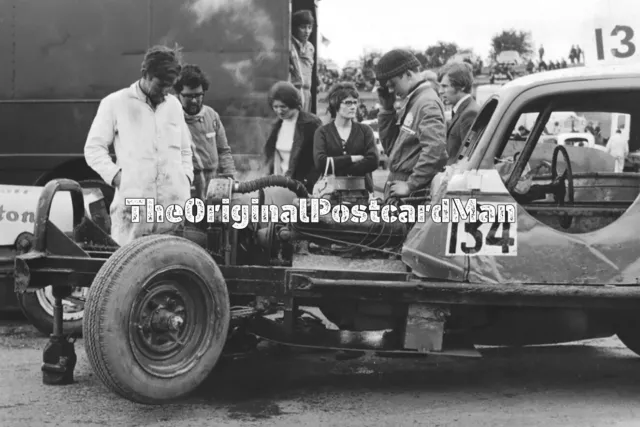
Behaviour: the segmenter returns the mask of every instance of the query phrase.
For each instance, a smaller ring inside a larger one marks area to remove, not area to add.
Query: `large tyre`
[[[225,282],[217,265],[205,250],[184,238],[166,235],[155,235],[138,239],[120,248],[107,260],[90,286],[85,309],[83,331],[87,356],[94,370],[103,383],[118,394],[134,402],[149,404],[158,404],[182,397],[193,391],[215,367],[226,341],[230,320],[230,302]]]
[[[18,303],[23,313],[30,323],[40,332],[48,336],[53,333],[53,316],[54,298],[52,292],[52,287],[50,286],[32,292],[16,293]],[[63,331],[65,335],[71,335],[75,337],[80,337],[82,333],[84,306],[84,297],[86,294],[86,288],[76,288],[68,299],[63,299]]]

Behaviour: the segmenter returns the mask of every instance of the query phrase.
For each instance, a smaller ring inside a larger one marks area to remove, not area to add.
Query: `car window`
[[[556,145],[584,149],[575,153],[572,167],[574,172],[613,172],[612,165],[608,155],[593,153],[585,150],[595,150],[606,153],[606,144],[611,135],[620,129],[624,137],[628,140],[631,123],[631,116],[617,111],[573,111],[565,109],[554,109],[545,123],[542,133],[535,141],[530,141],[535,147],[526,168],[532,176],[549,174],[553,151]],[[505,168],[504,163],[512,163],[523,150],[541,112],[527,112],[520,115],[511,132],[510,137],[501,155],[495,159],[495,164],[499,166],[503,172],[510,172],[513,168]],[[503,176],[505,183],[509,176]]]
[[[640,109],[636,104],[640,91],[629,88],[557,93],[529,99],[514,116],[510,114],[507,132],[501,134],[498,148],[492,160],[509,193],[522,209],[541,223],[563,233],[575,234],[590,233],[607,227],[623,215],[640,195],[639,155],[640,143],[639,127]]]

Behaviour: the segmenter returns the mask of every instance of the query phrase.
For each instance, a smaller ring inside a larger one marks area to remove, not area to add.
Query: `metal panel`
[[[44,2],[37,0],[23,0],[12,2],[5,1],[0,6],[3,22],[13,18],[14,28],[0,25],[0,50],[7,58],[15,47],[11,65],[0,70],[0,127],[3,131],[0,161],[0,183],[32,184],[38,176],[76,156],[81,156],[86,136],[97,109],[98,100],[110,93],[132,83],[139,75],[140,63],[148,41],[148,1],[127,2],[120,0],[53,0]],[[11,81],[7,78],[9,72],[13,76]]]
[[[139,76],[141,57],[147,47],[148,33],[148,1],[96,0],[20,0],[15,7],[16,20],[15,31],[16,55],[15,61],[16,75],[15,99],[100,99],[109,93],[130,84]]]
[[[153,44],[160,43],[172,45],[177,42],[183,49],[185,62],[199,64],[210,77],[212,86],[205,99],[205,103],[215,109],[221,116],[233,153],[261,154],[272,120],[272,114],[267,102],[267,92],[276,81],[288,79],[288,38],[289,2],[284,0],[264,2],[256,0],[237,0],[224,2],[207,0],[191,0],[179,2],[171,0],[155,0],[151,11],[152,21],[151,39]]]
[[[1,0],[0,5],[0,50],[11,66],[0,67],[0,126],[3,130],[0,155],[0,183],[32,184],[38,176],[57,167],[74,158],[81,160],[84,142],[101,98],[131,84],[140,76],[140,66],[145,50],[152,44],[176,42],[183,47],[186,61],[200,64],[211,75],[212,85],[205,102],[221,115],[234,154],[260,155],[273,119],[266,98],[268,89],[276,80],[287,80],[288,74],[289,0],[237,0],[224,2],[205,0],[81,0],[25,0],[17,1]],[[241,157],[238,167],[243,171],[252,159]]]
[[[13,65],[14,57],[14,34],[15,1],[3,0],[0,3],[0,52],[2,52],[2,65],[0,68],[0,99],[11,98],[13,93],[13,83],[14,69]]]

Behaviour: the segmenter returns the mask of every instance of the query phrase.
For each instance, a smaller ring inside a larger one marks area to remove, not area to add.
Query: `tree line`
[[[533,45],[530,32],[513,29],[509,29],[495,35],[491,40],[490,58],[495,59],[502,51],[516,51],[525,58],[530,57],[533,52]],[[423,51],[411,49],[425,69],[437,69],[445,65],[449,59],[459,54],[473,56],[474,52],[470,49],[464,49],[454,42],[438,41],[433,45],[429,46]],[[363,70],[372,68],[376,61],[383,53],[375,51],[367,53],[360,58]]]

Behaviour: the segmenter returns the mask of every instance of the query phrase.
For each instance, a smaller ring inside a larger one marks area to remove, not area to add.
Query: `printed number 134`
[[[496,222],[492,223],[485,238],[482,228],[483,223],[478,222],[474,223],[463,223],[464,232],[472,238],[473,242],[470,246],[466,241],[458,241],[459,227],[460,223],[454,222],[451,225],[451,234],[449,244],[449,254],[456,254],[458,250],[458,245],[463,254],[469,255],[482,253],[485,246],[500,247],[502,254],[508,254],[511,248],[515,243],[515,239],[510,236],[511,226],[510,222]],[[501,236],[496,235],[502,227]]]

